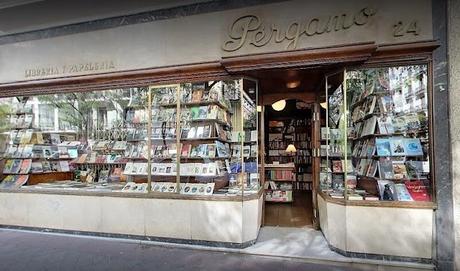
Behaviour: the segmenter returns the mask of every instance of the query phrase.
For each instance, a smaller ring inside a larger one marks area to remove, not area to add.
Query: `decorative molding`
[[[57,26],[39,30],[31,31],[0,36],[0,45],[43,39],[94,31],[98,30],[114,28],[122,26],[137,24],[183,17],[220,11],[273,3],[286,1],[288,0],[213,0],[211,1],[197,3],[175,7],[143,12],[122,16],[118,16],[78,23]]]
[[[347,62],[348,63],[363,62],[370,58],[377,49],[377,45],[372,42],[370,43],[363,43],[322,48],[315,48],[276,53],[248,55],[233,57],[226,57],[221,60],[222,64],[229,73],[233,73],[264,69],[284,68],[327,65],[343,63]]]

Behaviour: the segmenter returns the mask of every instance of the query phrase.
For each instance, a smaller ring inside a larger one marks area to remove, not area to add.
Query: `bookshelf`
[[[266,144],[267,151],[266,162],[270,164],[274,162],[282,163],[294,163],[295,167],[295,178],[293,184],[293,190],[312,190],[312,168],[311,145],[311,122],[308,116],[308,110],[304,110],[301,118],[291,118],[271,116],[268,125],[268,141]],[[287,153],[286,150],[289,144],[293,144],[296,149],[296,153]]]
[[[328,122],[322,133],[325,144],[322,149],[327,160],[323,163],[325,169],[320,177],[323,192],[334,195],[352,201],[394,201],[398,202],[431,201],[432,191],[433,190],[430,170],[430,139],[427,85],[427,67],[423,64],[395,67],[371,68],[344,72],[346,86],[341,85],[328,95]],[[339,160],[351,167],[344,173],[333,169],[338,166]],[[344,186],[338,188],[334,181],[335,175],[342,175]]]
[[[2,173],[3,177],[0,187],[3,189],[16,189],[26,184],[28,185],[59,180],[69,180],[73,177],[69,163],[73,158],[77,156],[77,150],[78,144],[75,143],[75,133],[47,132],[42,131],[34,126],[34,116],[31,105],[27,103],[27,100],[22,100],[11,112],[7,114],[9,123],[9,131],[4,139],[6,144],[3,157],[4,161]]]
[[[294,186],[296,179],[296,173],[295,175],[296,166],[292,163],[288,164],[282,164],[278,165],[274,164],[266,164],[265,167],[265,191],[265,201],[270,202],[292,203],[294,199],[293,196],[293,192]]]

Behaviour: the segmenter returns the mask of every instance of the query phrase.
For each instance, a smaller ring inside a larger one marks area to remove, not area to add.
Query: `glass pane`
[[[343,73],[340,72],[327,77],[326,84],[326,126],[321,128],[321,139],[322,143],[320,151],[321,158],[320,189],[332,197],[341,199],[344,198],[345,188],[345,170],[348,164],[347,151],[346,124],[346,119],[344,107],[345,105],[345,95],[342,83],[343,81]]]
[[[223,83],[220,81],[204,82],[181,84],[181,106],[180,119],[181,135],[180,139],[181,143],[180,154],[181,167],[180,181],[183,188],[180,193],[187,195],[212,195],[224,187],[228,187],[228,169],[230,153],[230,149],[228,141],[232,126],[230,115],[230,104],[224,95],[223,90]]]
[[[151,174],[151,188],[153,192],[164,193],[180,193],[180,188],[177,179],[180,169],[179,167],[177,153],[180,148],[178,138],[177,112],[179,89],[180,85],[168,85],[164,86],[153,86],[149,88],[151,104],[151,120],[148,146],[150,146],[150,150],[148,154],[150,163],[146,166]]]
[[[348,104],[348,117],[349,135],[351,142],[354,171],[357,179],[351,188],[348,199],[353,200],[418,201],[431,201],[432,185],[430,171],[429,126],[427,83],[427,65],[422,65],[363,69],[347,72]]]

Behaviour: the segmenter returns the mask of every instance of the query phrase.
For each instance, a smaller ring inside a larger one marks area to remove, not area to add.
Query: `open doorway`
[[[320,106],[326,99],[325,89],[326,75],[341,68],[337,65],[334,66],[321,66],[313,68],[298,68],[262,70],[252,71],[245,74],[259,80],[259,104],[263,107],[261,118],[261,150],[263,162],[263,172],[265,196],[263,226],[294,227],[311,227],[319,229],[319,222],[318,211],[316,207],[316,189],[319,180],[321,159],[319,153],[321,143],[320,128],[325,125],[325,109]],[[331,81],[327,84],[335,83]]]
[[[297,99],[284,99],[273,105],[266,105],[264,112],[265,142],[265,213],[264,226],[298,227],[309,226],[313,224],[313,208],[312,191],[313,183],[312,144],[313,104]]]

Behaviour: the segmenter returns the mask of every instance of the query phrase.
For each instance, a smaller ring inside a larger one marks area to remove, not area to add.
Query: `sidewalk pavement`
[[[252,255],[247,252],[240,253],[236,252],[212,251],[205,248],[194,248],[190,246],[185,246],[165,244],[135,240],[83,236],[4,229],[0,229],[0,270],[4,271],[25,270],[31,271],[40,270],[52,271],[57,270],[108,270],[112,271],[121,270],[218,270],[227,270],[231,271],[244,270],[264,271],[275,270],[279,271],[298,270],[313,270],[317,271],[328,270],[415,270],[409,268],[382,266],[364,264],[329,261],[311,261],[298,258],[287,258],[270,256]]]

